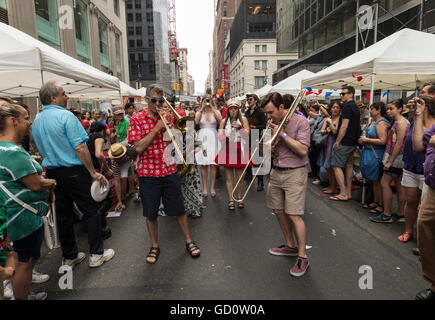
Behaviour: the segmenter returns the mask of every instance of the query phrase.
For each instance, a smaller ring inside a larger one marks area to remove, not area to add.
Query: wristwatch
[[[282,139],[286,139],[284,138],[287,137],[287,134],[284,132],[281,136]]]

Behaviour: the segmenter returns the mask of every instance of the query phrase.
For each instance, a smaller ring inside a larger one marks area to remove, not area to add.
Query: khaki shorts
[[[272,169],[267,193],[267,206],[272,209],[277,210],[284,210],[285,213],[289,215],[303,215],[305,208],[305,202],[307,183],[308,173],[307,166],[289,170],[280,170]]]

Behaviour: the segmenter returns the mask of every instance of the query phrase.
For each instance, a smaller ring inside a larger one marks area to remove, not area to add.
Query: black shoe
[[[414,248],[413,247],[412,252],[414,255],[419,256],[419,249],[418,248]]]
[[[111,234],[111,229],[107,226],[106,226],[102,228],[102,236],[103,240],[105,240],[111,237],[112,233]]]
[[[426,289],[421,291],[416,295],[415,300],[428,300],[435,301],[435,292],[430,289]]]
[[[257,187],[257,192],[263,191],[264,190],[264,186],[263,183],[259,183]]]

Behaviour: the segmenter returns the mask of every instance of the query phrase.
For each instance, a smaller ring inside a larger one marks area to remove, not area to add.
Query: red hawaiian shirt
[[[168,148],[169,142],[163,139],[166,130],[164,128],[156,135],[154,139],[145,151],[139,155],[138,170],[138,175],[141,177],[163,177],[172,174],[176,172],[176,166]],[[135,114],[130,118],[130,124],[128,130],[128,143],[133,144],[134,141],[138,141],[147,136],[156,125],[159,119],[155,119],[148,114],[146,110]]]

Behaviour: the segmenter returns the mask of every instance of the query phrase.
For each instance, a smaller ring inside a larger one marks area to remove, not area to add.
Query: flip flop
[[[328,198],[331,200],[336,201],[347,201],[350,199],[343,199],[337,197],[337,196],[333,196]]]
[[[324,194],[338,194],[338,192],[329,192],[323,191]]]

